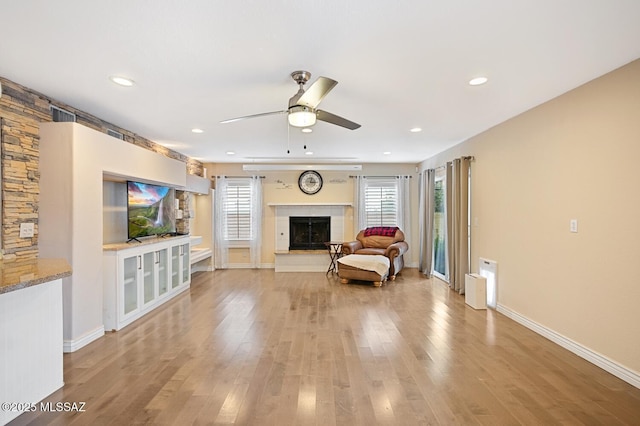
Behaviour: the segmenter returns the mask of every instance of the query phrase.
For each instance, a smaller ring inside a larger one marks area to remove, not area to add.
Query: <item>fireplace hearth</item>
[[[289,250],[326,250],[325,242],[330,241],[331,231],[331,216],[289,216],[289,233],[290,239]]]

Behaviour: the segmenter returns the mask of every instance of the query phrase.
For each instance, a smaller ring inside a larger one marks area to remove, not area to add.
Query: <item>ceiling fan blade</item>
[[[324,77],[319,77],[304,93],[298,100],[297,104],[309,107],[315,109],[321,101],[338,83],[337,81]]]
[[[336,125],[352,130],[359,129],[361,125],[328,112],[320,110],[316,110],[317,115],[317,119],[323,121]]]
[[[251,115],[233,118],[221,121],[219,123],[224,124],[242,120],[247,119],[265,116],[286,113],[288,111],[284,110],[282,111],[277,111],[262,113]]]

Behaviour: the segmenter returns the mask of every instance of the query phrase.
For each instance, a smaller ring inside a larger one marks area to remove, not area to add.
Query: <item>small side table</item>
[[[330,257],[330,262],[329,267],[326,273],[327,274],[331,272],[336,273],[338,272],[337,267],[337,260],[341,257],[342,253],[342,242],[329,241],[324,243],[329,253]]]

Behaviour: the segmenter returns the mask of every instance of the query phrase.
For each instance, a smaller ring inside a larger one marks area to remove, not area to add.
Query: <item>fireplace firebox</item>
[[[331,218],[328,216],[299,217],[289,216],[289,231],[290,237],[289,250],[326,250],[325,242],[330,241],[331,229]]]

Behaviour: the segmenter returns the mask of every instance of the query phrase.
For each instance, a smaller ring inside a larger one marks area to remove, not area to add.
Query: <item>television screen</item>
[[[131,239],[141,237],[175,232],[175,190],[169,187],[143,183],[139,182],[127,181],[128,203],[127,202],[128,217],[128,238]]]

